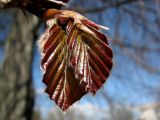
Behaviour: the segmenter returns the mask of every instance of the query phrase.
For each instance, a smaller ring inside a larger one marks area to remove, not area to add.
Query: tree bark
[[[34,32],[37,27],[38,23],[38,19],[33,16],[29,15],[27,21],[25,16],[23,15],[21,11],[16,11],[15,14],[14,22],[13,23],[11,32],[6,42],[5,51],[5,57],[2,68],[0,71],[0,120],[31,120],[32,118],[33,109],[34,101],[34,97],[35,95],[32,82],[32,70],[33,48],[35,43],[34,40]]]

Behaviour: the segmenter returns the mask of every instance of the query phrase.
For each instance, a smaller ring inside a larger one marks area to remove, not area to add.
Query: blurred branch
[[[74,10],[81,13],[92,13],[101,12],[105,10],[110,8],[117,7],[117,8],[124,5],[134,3],[132,2],[137,2],[140,0],[122,0],[124,1],[120,1],[112,2],[114,1],[108,2],[107,0],[104,4],[103,2],[103,6],[99,7],[89,8],[79,8],[81,7],[77,8],[71,8],[69,9]]]
[[[146,70],[150,73],[160,74],[160,72],[159,68],[154,67],[152,66],[148,63],[146,63],[144,59],[142,59],[141,53],[140,55],[136,52],[134,53],[128,50],[128,48],[123,48],[122,51],[123,49],[124,53],[126,53],[130,59],[131,58],[134,62],[135,60],[136,65],[137,64]]]
[[[137,25],[141,26],[142,28],[142,26],[145,27],[144,33],[145,32],[146,32],[153,37],[156,42],[160,41],[159,35],[158,37],[157,35],[154,31],[150,30],[152,29],[148,26],[151,25],[151,21],[150,23],[147,18],[146,18],[140,14],[139,15],[139,11],[136,12],[128,8],[123,8],[122,10],[129,15],[130,15],[130,16],[132,19],[131,18],[132,22],[133,22]],[[153,25],[152,26],[153,28]]]
[[[123,42],[119,40],[113,40],[113,44],[116,45],[117,45],[122,48],[134,49],[135,51],[148,52],[160,52],[160,48],[152,48],[148,46],[139,46],[135,44],[127,43]]]
[[[5,43],[5,41],[0,40],[0,48],[4,47]]]
[[[140,111],[144,111],[150,109],[159,109],[160,107],[160,103],[158,101],[157,103],[145,104],[140,106],[136,106],[135,109],[139,109]]]

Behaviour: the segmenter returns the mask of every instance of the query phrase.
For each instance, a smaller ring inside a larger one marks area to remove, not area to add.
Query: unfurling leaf
[[[107,37],[99,30],[100,26],[92,22],[80,15],[71,11],[61,11],[61,12],[52,17],[48,22],[49,26],[47,30],[41,38],[40,41],[40,47],[42,54],[42,58],[41,65],[44,71],[43,82],[47,85],[46,91],[49,95],[51,99],[55,101],[58,106],[63,110],[65,110],[71,105],[78,100],[84,95],[89,92],[95,94],[97,90],[101,87],[108,77],[110,73],[112,66],[112,51],[108,44]]]

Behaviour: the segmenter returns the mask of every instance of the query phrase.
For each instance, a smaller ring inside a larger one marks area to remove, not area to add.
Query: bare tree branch
[[[111,2],[106,1],[106,2],[102,4],[104,5],[100,7],[88,8],[79,8],[81,7],[77,8],[72,8],[72,7],[69,9],[74,10],[76,11],[84,14],[85,13],[94,13],[101,12],[107,9],[117,7],[115,8],[120,7],[124,5],[129,4],[136,2],[138,2],[138,0],[122,0],[124,1],[119,1],[115,2],[111,1]]]

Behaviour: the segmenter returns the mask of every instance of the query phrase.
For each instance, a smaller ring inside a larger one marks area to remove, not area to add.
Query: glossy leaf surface
[[[61,20],[60,22],[66,24],[64,25],[56,23],[50,24],[50,26],[41,38],[40,43],[42,54],[42,58],[41,65],[44,70],[43,82],[47,85],[46,91],[49,95],[51,99],[55,101],[58,106],[63,110],[65,110],[71,105],[78,100],[84,95],[89,92],[95,94],[97,90],[101,87],[108,77],[110,73],[112,66],[112,49],[108,46],[108,42],[107,38],[104,34],[99,31],[98,25],[86,19],[78,19],[78,23],[74,18],[68,19],[63,16],[63,19],[56,17],[53,21]]]

